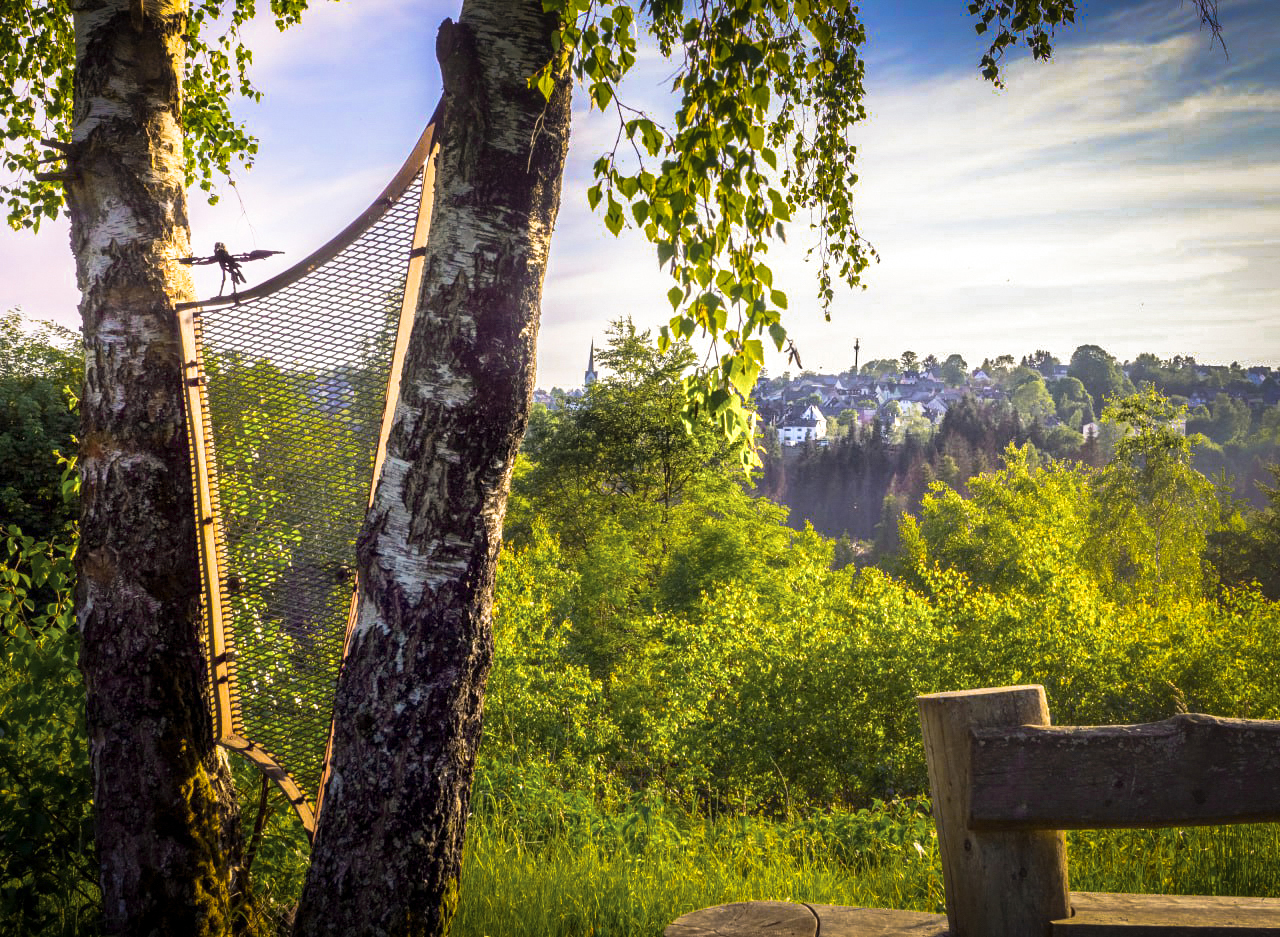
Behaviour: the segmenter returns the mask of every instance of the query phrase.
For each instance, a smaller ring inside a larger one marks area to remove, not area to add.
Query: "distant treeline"
[[[828,537],[874,542],[879,549],[892,548],[901,514],[914,512],[933,483],[942,482],[964,494],[967,480],[998,468],[1007,445],[1031,444],[1040,455],[1099,467],[1109,460],[1121,428],[1103,425],[1100,433],[1078,445],[1063,445],[1064,437],[1038,422],[1023,421],[1014,407],[1004,402],[982,402],[968,396],[950,408],[932,435],[907,434],[901,442],[892,442],[877,422],[821,445],[814,443],[784,449],[768,446],[756,491],[788,507],[790,525],[800,530],[806,522]],[[1267,505],[1264,486],[1271,478],[1268,467],[1280,460],[1280,437],[1277,433],[1277,408],[1266,408],[1253,415],[1246,406],[1224,398],[1187,420],[1186,431],[1193,444],[1195,468],[1256,509]],[[1221,425],[1234,418],[1230,433]]]

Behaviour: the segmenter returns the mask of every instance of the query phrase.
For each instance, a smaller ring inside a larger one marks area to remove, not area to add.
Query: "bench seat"
[[[1262,898],[1148,895],[1072,892],[1072,917],[1050,923],[1050,937],[1151,937],[1184,934],[1202,937],[1280,937],[1280,898]],[[733,903],[707,908],[684,915],[666,927],[663,937],[880,937],[948,937],[946,915],[882,909],[771,901]]]

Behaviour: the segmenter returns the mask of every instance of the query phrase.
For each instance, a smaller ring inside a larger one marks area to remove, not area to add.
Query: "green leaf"
[[[606,110],[613,98],[613,92],[609,85],[603,82],[597,82],[591,86],[591,98],[597,108],[602,111]]]
[[[550,100],[554,87],[554,79],[550,64],[549,64],[537,75],[537,85],[538,89],[546,100]]]
[[[674,309],[678,309],[684,300],[684,292],[680,287],[676,286],[671,288],[668,292],[667,296],[669,301]]]

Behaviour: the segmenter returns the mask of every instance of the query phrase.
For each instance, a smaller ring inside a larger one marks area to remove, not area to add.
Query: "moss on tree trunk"
[[[229,932],[230,868],[238,833],[229,768],[214,747],[206,697],[207,670],[200,643],[200,594],[175,301],[192,298],[191,282],[175,260],[189,252],[180,115],[180,86],[188,8],[181,1],[73,3],[77,50],[73,137],[68,163],[72,237],[82,301],[86,363],[81,409],[82,541],[77,558],[78,616],[83,635],[81,667],[84,673],[105,931],[135,935],[215,935]]]

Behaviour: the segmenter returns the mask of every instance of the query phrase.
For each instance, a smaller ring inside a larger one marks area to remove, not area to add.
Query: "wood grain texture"
[[[976,830],[1092,829],[1096,828],[1180,826],[1280,820],[1280,722],[1228,719],[1185,713],[1160,723],[1079,728],[1026,726],[974,729],[971,742],[972,788],[968,824]]]
[[[1158,935],[1194,935],[1198,937],[1239,937],[1280,934],[1280,899],[1222,897],[1146,895],[1093,893],[1071,893],[1072,917],[1052,922],[1051,934],[1063,937],[1154,937]]]
[[[1248,937],[1280,934],[1280,898],[1180,896],[1071,892],[1070,899],[1071,916],[1050,923],[1048,933],[1062,937],[1155,937],[1159,935],[1193,935],[1197,937]],[[666,928],[663,937],[952,937],[945,915],[884,909],[768,901],[734,903],[703,909],[682,916]]]
[[[663,937],[764,937],[816,937],[818,930],[817,916],[806,904],[775,901],[756,901],[726,904],[698,910],[682,916],[665,928]]]
[[[897,910],[768,901],[727,904],[703,909],[682,916],[665,929],[663,937],[948,937],[946,915]]]
[[[810,905],[819,920],[819,937],[948,937],[949,933],[946,915],[875,908],[865,908],[823,905]]]
[[[1065,836],[1059,831],[980,832],[967,829],[970,807],[971,729],[1049,724],[1048,709],[1042,686],[1021,686],[925,695],[918,698],[933,805],[943,867],[947,914],[952,933],[959,937],[1023,937],[1043,933],[1049,921],[1068,916]]]

